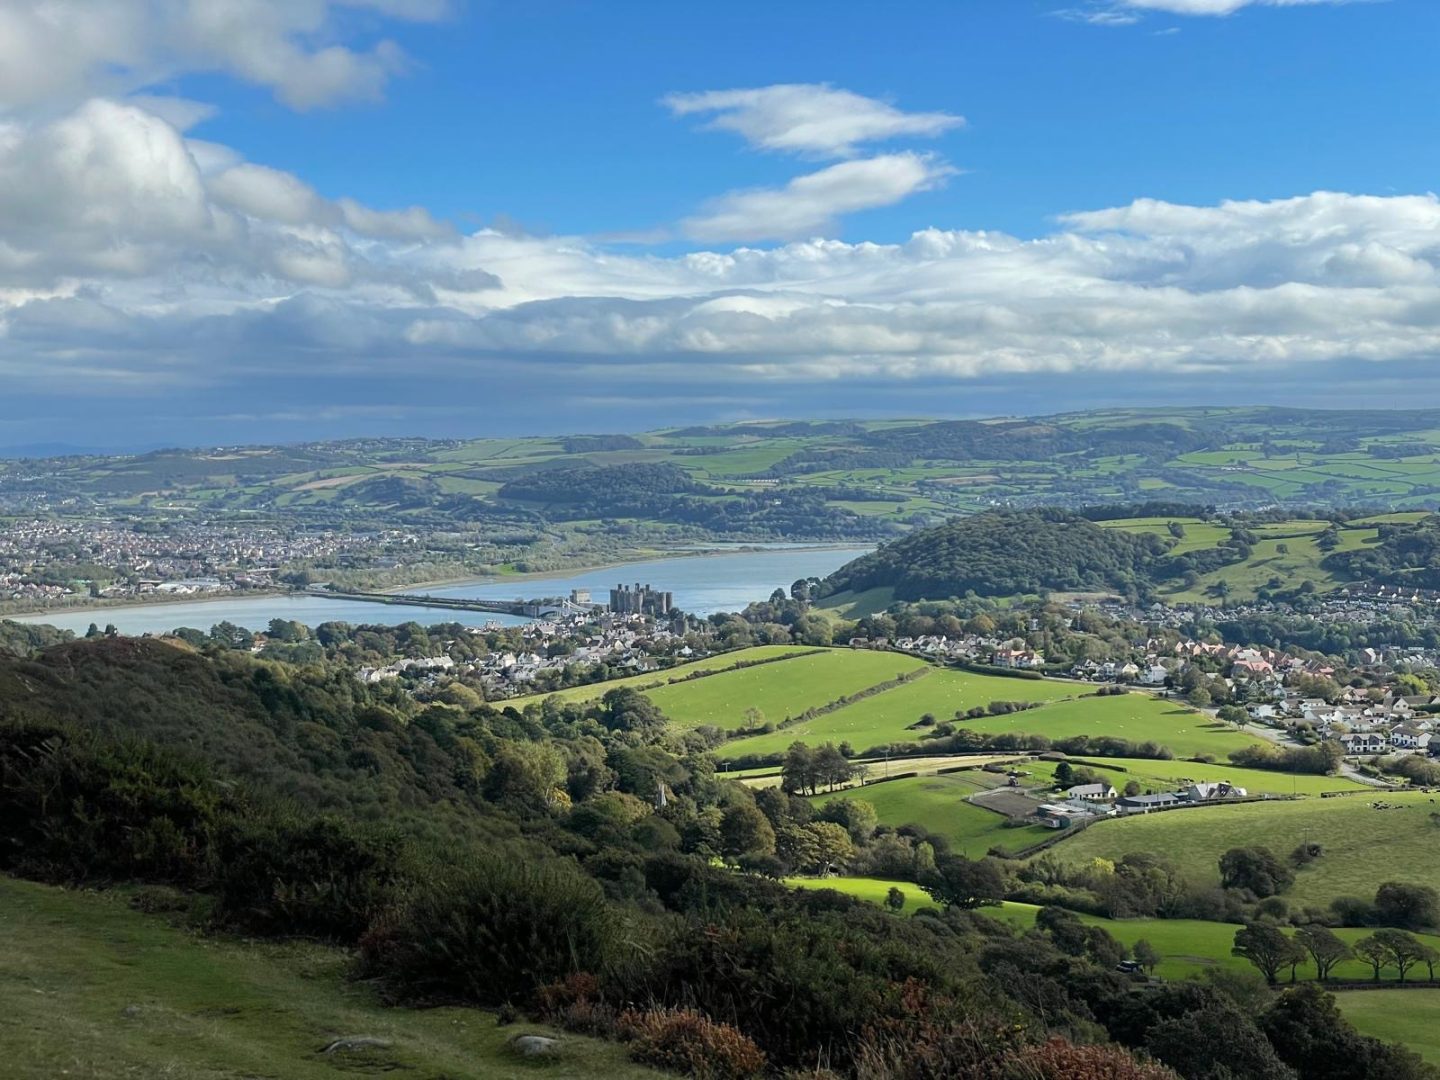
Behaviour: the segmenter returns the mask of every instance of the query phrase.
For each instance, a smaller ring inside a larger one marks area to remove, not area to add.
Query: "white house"
[[[1108,802],[1116,798],[1117,793],[1114,787],[1106,783],[1096,783],[1079,785],[1069,788],[1065,793],[1067,798],[1080,800],[1087,803],[1094,802]]]
[[[1338,736],[1345,754],[1349,756],[1386,753],[1389,748],[1389,740],[1385,734],[1380,732],[1348,732]]]

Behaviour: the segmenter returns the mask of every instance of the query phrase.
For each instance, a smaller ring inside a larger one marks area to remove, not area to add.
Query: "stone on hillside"
[[[559,1055],[561,1045],[559,1039],[536,1035],[519,1035],[510,1040],[510,1047],[520,1056],[529,1058],[548,1057],[554,1057]]]
[[[383,1038],[363,1035],[357,1035],[338,1038],[323,1048],[322,1053],[331,1054],[373,1049],[389,1049],[392,1045],[391,1040]]]

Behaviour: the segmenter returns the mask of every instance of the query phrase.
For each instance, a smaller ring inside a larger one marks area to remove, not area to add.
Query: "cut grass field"
[[[1003,779],[977,770],[896,780],[830,795],[815,796],[813,801],[822,804],[834,798],[854,798],[873,804],[881,823],[896,827],[907,824],[920,824],[949,840],[954,850],[969,857],[981,857],[994,847],[1007,852],[1019,851],[1054,835],[1054,831],[1040,825],[1009,826],[1006,816],[965,801],[969,796],[1003,784]]]
[[[715,725],[729,730],[744,725],[748,709],[759,709],[766,721],[777,722],[928,666],[924,661],[897,653],[829,649],[770,664],[734,670],[649,691],[646,695],[673,721],[685,727]],[[795,740],[792,735],[783,745]]]
[[[1302,842],[1315,841],[1324,846],[1323,856],[1297,873],[1295,885],[1284,896],[1293,905],[1327,906],[1336,895],[1372,898],[1378,885],[1387,881],[1417,883],[1440,889],[1440,830],[1429,815],[1440,807],[1431,795],[1384,793],[1372,797],[1362,794],[1342,798],[1256,803],[1180,810],[1099,822],[1051,849],[1047,854],[1066,863],[1083,864],[1095,858],[1117,859],[1129,852],[1155,852],[1173,861],[1192,882],[1218,884],[1218,859],[1231,847],[1261,845],[1283,858]],[[1399,808],[1378,810],[1371,805],[1379,801]]]
[[[555,1034],[533,1024],[499,1029],[492,1014],[460,1007],[414,1010],[382,1007],[372,986],[347,981],[348,954],[315,944],[256,943],[198,936],[129,909],[121,893],[78,893],[0,877],[0,1073],[11,1080],[48,1080],[62,1076],[101,1080],[159,1076],[201,1080],[283,1077],[287,1080],[333,1080],[338,1077],[389,1072],[420,1077],[483,1077],[510,1080],[536,1075],[536,1066],[511,1055],[505,1042],[516,1033]],[[663,1075],[629,1063],[622,1047],[564,1034],[564,1057],[542,1069],[546,1077],[633,1080]],[[390,1048],[323,1054],[320,1050],[337,1038],[358,1034],[389,1040]]]
[[[728,671],[740,665],[762,662],[784,662],[785,658],[797,657],[819,651],[805,646],[787,645],[760,646],[723,653],[663,670],[565,689],[548,694],[537,694],[514,698],[497,703],[501,707],[512,707],[521,709],[530,704],[537,704],[551,697],[574,703],[597,700],[610,690],[621,687],[653,687],[659,684],[685,680],[699,673],[715,673]]]
[[[1085,688],[1079,684],[1044,680],[1025,680],[947,669],[933,668],[912,681],[829,713],[766,735],[753,736],[727,744],[719,752],[726,757],[780,752],[797,740],[812,744],[847,741],[859,752],[886,743],[918,739],[923,732],[906,730],[927,712],[940,720],[950,719],[956,711],[1000,700],[1049,701],[1084,692]],[[857,652],[852,656],[875,655]]]

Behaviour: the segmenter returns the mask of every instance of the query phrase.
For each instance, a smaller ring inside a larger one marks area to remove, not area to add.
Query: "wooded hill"
[[[1129,594],[1152,585],[1152,569],[1167,547],[1158,537],[1104,528],[1075,513],[1056,510],[987,512],[914,532],[844,566],[824,582],[824,594],[880,588],[893,589],[897,600],[945,599],[973,592],[978,596],[994,597],[1055,591],[1110,591]]]

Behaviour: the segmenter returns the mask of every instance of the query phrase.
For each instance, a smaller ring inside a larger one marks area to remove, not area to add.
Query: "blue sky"
[[[529,430],[622,430],[748,416],[1039,413],[1092,404],[1273,401],[1300,404],[1440,404],[1432,364],[1440,343],[1440,124],[1440,6],[1425,0],[970,0],[902,5],[418,0],[0,1],[0,381],[0,446],[59,442],[103,446],[270,441],[375,433],[456,435]]]

